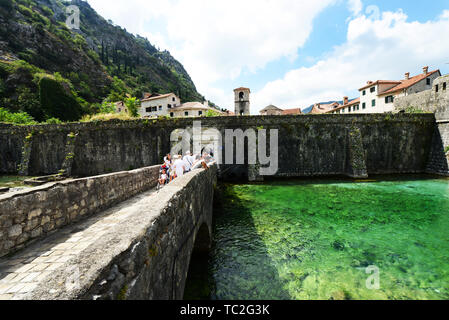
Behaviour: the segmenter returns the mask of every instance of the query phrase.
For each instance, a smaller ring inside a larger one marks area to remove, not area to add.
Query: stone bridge
[[[192,251],[207,252],[211,242],[213,196],[217,170],[215,165],[208,170],[198,169],[174,181],[159,192],[154,189],[159,170],[158,166],[126,172],[53,183],[23,191],[0,196],[0,233],[2,240],[0,267],[0,299],[177,299],[182,299]]]
[[[376,174],[417,173],[449,174],[446,150],[449,144],[448,121],[437,122],[433,114],[384,114],[380,115],[345,115],[200,118],[196,119],[154,120],[20,127],[0,124],[0,173],[32,175],[57,173],[69,177],[79,177],[22,191],[0,195],[0,299],[182,299],[191,255],[194,250],[207,251],[211,242],[213,190],[219,171],[228,173],[221,178],[258,178],[249,165],[213,167],[209,170],[196,170],[177,180],[158,193],[154,190],[160,162],[164,154],[170,151],[170,135],[173,130],[191,127],[194,121],[201,120],[204,128],[215,128],[222,136],[226,129],[279,130],[279,169],[275,177],[293,177],[339,175],[359,177]]]

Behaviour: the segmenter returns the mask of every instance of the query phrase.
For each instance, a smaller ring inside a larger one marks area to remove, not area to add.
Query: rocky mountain
[[[85,113],[94,113],[103,100],[115,101],[129,94],[140,98],[144,92],[161,93],[176,92],[183,101],[200,101],[204,98],[198,93],[192,80],[182,65],[167,51],[160,51],[146,39],[132,34],[99,16],[86,1],[36,0],[0,0],[0,106],[15,112],[22,111],[29,113],[37,120],[41,121],[53,117],[63,120],[75,120]],[[66,10],[69,5],[76,5],[80,10],[80,29],[69,29],[66,23],[67,18],[71,13]]]

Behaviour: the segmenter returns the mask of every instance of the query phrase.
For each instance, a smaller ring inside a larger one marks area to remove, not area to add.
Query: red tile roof
[[[436,72],[440,72],[440,70],[436,70],[429,72],[426,74],[423,73],[417,76],[411,78],[407,80],[402,80],[399,85],[392,88],[384,92],[379,93],[379,95],[389,94],[390,93],[394,93],[398,91],[407,89],[419,82],[436,73]]]
[[[250,92],[251,92],[249,88],[242,87],[234,89],[234,91],[246,91],[246,90]]]
[[[339,106],[340,106],[339,103],[335,102],[334,103],[328,104],[316,104],[314,105],[310,114],[321,114],[326,113],[329,111],[333,110]]]
[[[302,114],[302,110],[300,108],[296,108],[294,109],[289,109],[283,110],[282,114],[285,115],[289,115]]]
[[[140,101],[149,101],[162,99],[168,97],[172,95],[174,95],[174,93],[170,93],[169,94],[165,94],[158,96],[151,97],[149,98],[143,99]]]
[[[357,98],[349,102],[348,104],[340,106],[334,109],[328,111],[325,113],[329,113],[337,110],[341,110],[342,109],[353,105],[360,104],[360,98],[361,97]]]
[[[401,84],[401,81],[387,80],[378,80],[378,81],[370,83],[363,87],[358,90],[361,91],[366,89],[375,85],[382,84]]]

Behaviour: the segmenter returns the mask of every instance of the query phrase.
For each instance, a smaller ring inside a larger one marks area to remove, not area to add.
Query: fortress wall
[[[95,123],[78,123],[62,125],[46,125],[32,126],[19,129],[33,132],[33,144],[28,171],[34,175],[56,173],[67,156],[65,145],[68,135],[77,134],[72,170],[74,176],[88,176],[154,165],[161,163],[164,155],[170,151],[170,133],[176,129],[184,129],[193,125],[193,121],[201,121],[202,127],[217,128],[224,138],[225,129],[255,129],[277,129],[279,133],[279,168],[276,177],[294,177],[336,175],[350,175],[354,167],[367,168],[367,174],[390,173],[407,173],[424,172],[429,155],[435,128],[435,118],[433,114],[368,114],[362,115],[257,116],[150,120],[101,122]],[[9,144],[0,146],[0,154],[10,153],[17,156],[8,158],[17,165],[22,161],[17,158],[21,148],[21,136],[13,134],[15,127],[9,127],[1,132],[8,137]],[[248,165],[240,166],[221,166],[221,170],[229,168],[228,175],[248,175]],[[13,165],[0,161],[1,167],[0,171],[13,173]],[[350,143],[351,132],[361,132],[361,139],[354,140]],[[363,148],[353,145],[354,141],[363,141]],[[366,163],[356,164],[350,162],[355,159]],[[363,151],[358,156],[353,153]]]

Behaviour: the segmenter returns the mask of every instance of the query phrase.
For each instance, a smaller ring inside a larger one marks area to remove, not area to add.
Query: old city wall
[[[435,128],[435,119],[433,114],[371,114],[365,115],[269,116],[224,117],[212,118],[143,120],[118,122],[79,123],[60,125],[45,125],[25,127],[16,127],[12,126],[0,127],[2,142],[0,146],[0,173],[15,173],[14,168],[19,167],[27,168],[28,175],[56,174],[63,167],[63,163],[70,159],[70,169],[72,176],[89,176],[155,165],[161,162],[164,155],[170,151],[170,135],[173,130],[192,127],[194,121],[200,121],[203,128],[217,128],[224,138],[225,129],[279,130],[279,169],[275,177],[293,177],[335,175],[364,176],[368,174],[391,173],[409,173],[424,172],[428,161],[432,139]],[[248,166],[243,165],[224,170],[231,175],[248,175]],[[67,148],[71,142],[75,148]],[[23,152],[27,148],[29,152]]]

